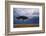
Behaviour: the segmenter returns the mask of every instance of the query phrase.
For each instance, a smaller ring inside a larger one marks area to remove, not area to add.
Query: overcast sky
[[[14,8],[13,11],[15,13],[12,13],[16,16],[26,16],[30,18],[35,15],[36,16],[40,15],[39,14],[39,9],[37,8]]]

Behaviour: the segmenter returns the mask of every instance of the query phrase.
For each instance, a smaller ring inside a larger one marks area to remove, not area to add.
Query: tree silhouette
[[[23,19],[23,23],[25,19],[28,19],[28,17],[24,16],[18,16],[20,17],[16,17],[16,19]]]

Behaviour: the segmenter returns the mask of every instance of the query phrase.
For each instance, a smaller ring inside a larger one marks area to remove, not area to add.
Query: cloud
[[[14,8],[13,11],[15,16],[26,16],[30,18],[34,15],[40,14],[39,13],[39,9],[37,8]]]

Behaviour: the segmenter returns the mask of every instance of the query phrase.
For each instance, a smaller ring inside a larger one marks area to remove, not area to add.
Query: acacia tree
[[[20,16],[15,18],[21,20],[19,19],[23,19],[23,23],[24,21],[25,20],[29,18],[25,16]]]

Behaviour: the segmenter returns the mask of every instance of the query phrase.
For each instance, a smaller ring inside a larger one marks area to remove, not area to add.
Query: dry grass
[[[31,24],[16,24],[15,23],[14,28],[26,27],[38,27],[40,25],[36,24],[37,25]]]

